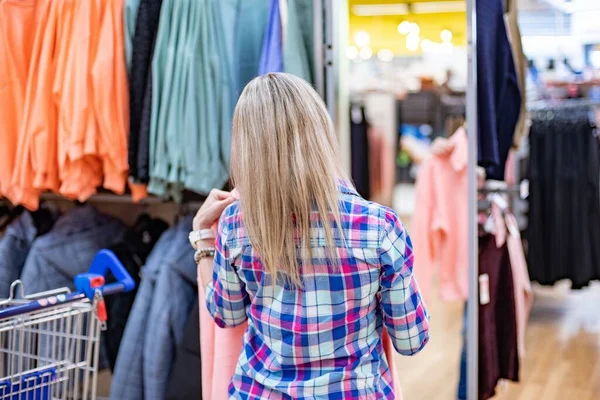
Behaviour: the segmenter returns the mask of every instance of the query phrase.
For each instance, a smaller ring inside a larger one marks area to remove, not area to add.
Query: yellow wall
[[[452,45],[457,46],[466,46],[466,14],[463,12],[428,14],[391,15],[379,16],[357,16],[352,13],[352,5],[406,3],[406,1],[398,0],[348,0],[349,6],[349,45],[354,45],[354,34],[359,31],[366,31],[370,36],[370,46],[375,53],[381,49],[388,49],[397,55],[403,55],[420,54],[421,49],[415,52],[409,51],[406,47],[405,36],[398,33],[397,28],[400,22],[406,20],[417,23],[420,27],[420,39],[428,39],[434,42],[441,42],[440,35],[441,30],[448,29],[453,33]],[[414,0],[421,2],[430,0]]]

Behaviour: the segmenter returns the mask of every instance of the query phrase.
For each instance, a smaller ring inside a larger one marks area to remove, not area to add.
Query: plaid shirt
[[[394,398],[391,374],[382,348],[381,333],[385,326],[397,351],[405,355],[416,354],[428,342],[429,318],[412,272],[413,258],[411,241],[397,215],[390,209],[362,199],[353,189],[342,186],[341,211],[342,234],[335,232],[337,252],[341,262],[336,266],[328,265],[325,255],[325,240],[322,228],[313,228],[313,266],[302,271],[303,286],[300,290],[281,281],[273,282],[271,275],[267,274],[245,231],[238,202],[225,209],[219,224],[213,279],[207,290],[207,306],[217,324],[222,327],[238,325],[248,320],[248,327],[244,337],[244,346],[229,388],[230,397],[243,399],[324,398],[337,399]]]

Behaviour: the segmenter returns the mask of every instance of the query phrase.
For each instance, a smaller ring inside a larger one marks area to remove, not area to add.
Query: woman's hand
[[[193,230],[210,229],[214,229],[215,228],[221,214],[227,206],[231,204],[236,200],[236,195],[229,192],[213,189],[197,213],[193,220]]]

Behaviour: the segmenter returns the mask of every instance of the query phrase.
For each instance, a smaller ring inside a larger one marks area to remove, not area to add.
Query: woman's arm
[[[220,216],[226,208],[236,200],[235,195],[231,193],[213,190],[195,217],[193,225],[195,230],[214,229],[218,225],[216,239],[207,239],[198,241],[193,245],[197,249],[214,249],[214,257],[205,256],[198,258],[198,275],[200,283],[205,288],[206,298],[206,307],[219,327],[235,327],[246,320],[246,307],[248,303],[248,297],[244,284],[240,279],[231,263],[227,239],[227,215]],[[219,217],[222,218],[219,224]]]
[[[207,287],[212,281],[213,276],[213,272],[214,258],[210,257],[205,257],[199,260],[198,267],[198,276],[201,284],[205,291]],[[204,240],[197,242],[196,248],[210,248],[215,246],[214,240]]]
[[[392,340],[395,349],[402,355],[413,355],[422,350],[429,340],[429,316],[422,298],[412,270],[413,260],[412,243],[404,227],[395,213],[389,209],[380,252],[381,271],[380,284],[380,305],[384,318],[384,324]]]

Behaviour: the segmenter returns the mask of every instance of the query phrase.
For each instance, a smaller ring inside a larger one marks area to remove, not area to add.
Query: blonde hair
[[[245,88],[238,101],[233,118],[231,171],[234,184],[240,193],[242,217],[246,231],[266,270],[275,278],[281,273],[294,284],[302,285],[300,262],[309,267],[313,255],[311,229],[322,224],[326,241],[326,254],[330,264],[337,265],[334,235],[335,226],[341,229],[339,207],[339,185],[341,180],[349,182],[339,160],[339,151],[333,125],[324,103],[316,92],[308,83],[293,75],[282,73],[270,73],[252,80]],[[317,212],[321,224],[316,226],[310,215]]]

